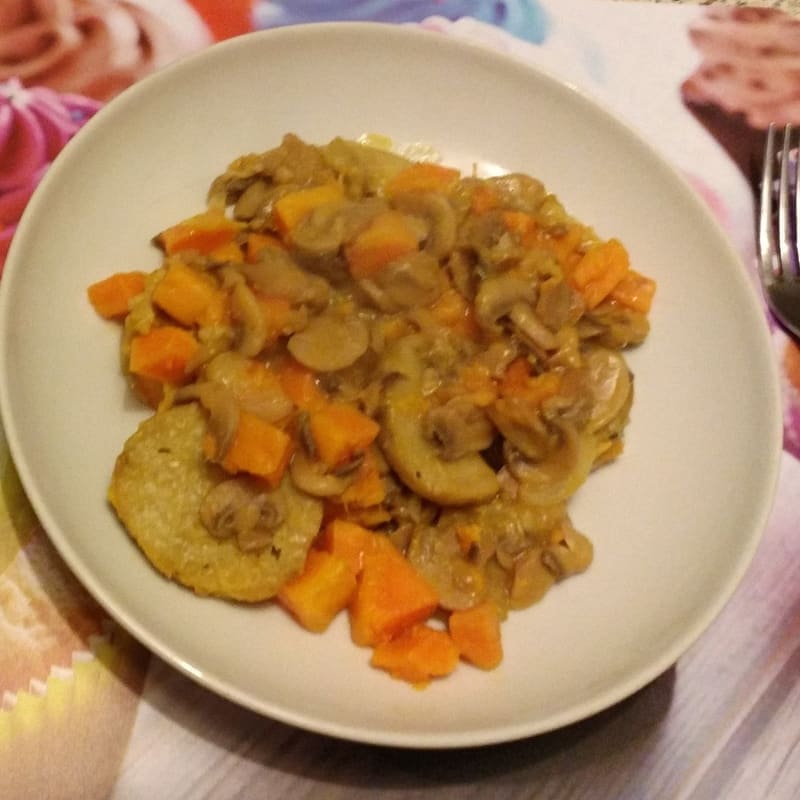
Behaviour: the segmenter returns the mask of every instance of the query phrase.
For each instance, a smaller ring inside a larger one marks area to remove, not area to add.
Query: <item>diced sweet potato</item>
[[[352,482],[338,498],[339,502],[346,507],[353,509],[364,509],[379,505],[386,498],[386,486],[378,468],[377,460],[372,450],[368,449],[364,453],[364,460],[358,469]]]
[[[89,286],[87,292],[89,300],[96,312],[101,316],[107,319],[115,319],[124,317],[128,313],[130,301],[144,290],[146,278],[145,273],[138,271],[118,272]]]
[[[470,200],[470,209],[472,213],[480,215],[488,212],[496,208],[500,205],[500,200],[497,194],[491,187],[486,184],[481,183],[476,186],[471,195]]]
[[[618,239],[609,239],[590,248],[581,258],[568,275],[568,280],[583,296],[587,309],[591,310],[601,303],[629,271],[629,257],[625,248]]]
[[[187,367],[199,350],[199,343],[190,332],[180,327],[168,325],[152,328],[148,333],[132,337],[130,349],[129,370],[135,375],[175,384],[183,382],[187,376]]]
[[[259,259],[260,254],[266,249],[272,248],[285,249],[285,246],[280,239],[273,235],[261,233],[248,233],[246,241],[246,245],[245,260],[249,263],[256,263]]]
[[[438,595],[431,585],[427,582],[385,536],[375,533],[370,547],[364,554],[361,574],[358,587],[350,608],[351,636],[356,644],[369,646],[388,641],[410,626],[428,619],[438,606]]]
[[[210,275],[193,268],[178,259],[170,259],[165,274],[153,289],[153,302],[172,318],[184,325],[210,325],[220,323],[226,319],[228,306],[227,295]]]
[[[327,629],[338,613],[347,607],[356,589],[356,577],[347,561],[334,553],[312,548],[308,554],[304,569],[299,575],[286,583],[278,592],[278,600],[298,621],[304,627],[313,632],[321,632]]]
[[[610,293],[609,298],[631,309],[645,314],[649,312],[656,289],[655,281],[633,270],[629,270],[625,276],[620,280]]]
[[[503,656],[500,619],[496,606],[490,601],[485,601],[468,609],[452,611],[448,623],[450,634],[462,657],[476,666],[488,670],[493,669],[501,663]]]
[[[333,182],[294,191],[282,196],[275,203],[273,207],[273,215],[277,228],[283,236],[290,235],[293,228],[312,211],[316,208],[344,198],[342,187],[337,183]]]
[[[287,298],[283,297],[254,292],[255,297],[261,309],[267,331],[267,344],[275,343],[284,332],[292,317],[293,311],[291,302]]]
[[[320,459],[331,467],[346,461],[356,453],[364,451],[377,437],[380,427],[374,420],[354,407],[344,403],[330,403],[322,408],[311,413],[309,419],[309,429]]]
[[[534,215],[527,212],[515,210],[504,210],[501,215],[504,224],[507,229],[517,235],[523,241],[532,236],[537,232],[539,226]]]
[[[370,530],[350,521],[339,519],[332,519],[324,528],[321,536],[320,545],[323,549],[339,557],[347,563],[355,576],[361,572],[365,553],[371,546],[375,534]]]
[[[421,687],[429,683],[432,678],[443,677],[451,673],[457,667],[459,659],[459,649],[446,631],[433,628],[424,624],[416,624],[405,630],[392,640],[376,645],[371,660],[372,666],[388,671],[393,677],[404,680]]]
[[[561,378],[559,374],[552,371],[537,375],[533,375],[531,366],[526,358],[520,357],[511,362],[502,376],[500,384],[500,394],[504,397],[510,397],[519,398],[533,405],[539,405],[545,400],[558,394],[561,387]]]
[[[384,192],[387,197],[393,197],[399,194],[409,192],[445,192],[453,186],[460,178],[459,170],[431,162],[416,162],[405,168],[388,180],[384,188]]]
[[[245,259],[245,255],[240,245],[236,241],[232,241],[211,250],[208,255],[211,259],[217,262],[223,262],[242,263]]]
[[[376,216],[369,226],[359,233],[350,244],[345,247],[345,253],[351,275],[356,279],[371,277],[391,262],[418,249],[419,241],[417,233],[406,216],[398,211],[390,210]]]
[[[156,237],[156,241],[160,243],[167,255],[172,255],[182,251],[191,250],[206,254],[233,241],[244,225],[228,218],[221,211],[209,210],[184,220],[164,230]]]
[[[473,306],[454,288],[447,288],[431,306],[430,310],[437,319],[458,335],[473,339],[479,335],[480,328],[475,318]]]
[[[289,463],[293,450],[292,438],[280,428],[249,412],[240,411],[237,431],[229,448],[219,463],[230,473],[244,472],[263,478],[274,488],[279,485]],[[210,433],[207,441],[206,454],[212,460],[216,459],[216,443]]]
[[[289,359],[278,370],[279,380],[284,391],[287,395],[298,408],[307,411],[318,410],[327,404],[327,398],[319,386],[318,376],[311,370],[293,359]]]

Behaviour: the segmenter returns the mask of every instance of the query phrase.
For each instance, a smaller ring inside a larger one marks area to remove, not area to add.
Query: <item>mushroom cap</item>
[[[425,498],[444,506],[461,505],[486,501],[494,496],[500,487],[494,471],[479,454],[473,453],[451,460],[445,460],[424,431],[424,417],[428,406],[422,391],[423,366],[420,350],[425,348],[425,336],[417,335],[400,340],[387,352],[384,363],[391,366],[391,372],[388,376],[381,411],[382,428],[379,440],[385,457],[400,479],[408,488]]]

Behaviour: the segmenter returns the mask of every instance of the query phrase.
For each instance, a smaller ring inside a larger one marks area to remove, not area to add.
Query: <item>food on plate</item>
[[[296,489],[288,477],[278,486],[265,486],[254,478],[231,479],[223,469],[205,458],[202,443],[208,427],[204,414],[197,403],[175,406],[149,418],[125,444],[115,468],[110,489],[110,499],[134,539],[157,570],[204,594],[212,594],[242,601],[257,601],[274,595],[284,582],[302,569],[309,546],[318,533],[323,514],[320,501]]]
[[[523,173],[484,178],[435,163],[413,162],[389,150],[339,138],[319,147],[288,133],[275,149],[238,158],[211,183],[206,208],[165,228],[154,237],[163,261],[151,274],[131,271],[104,277],[87,290],[100,316],[121,321],[121,363],[134,392],[155,411],[126,442],[114,469],[108,498],[121,521],[156,569],[200,593],[251,603],[274,598],[303,626],[318,633],[346,613],[354,643],[373,649],[372,664],[416,685],[450,673],[461,660],[491,670],[502,661],[501,622],[510,611],[535,604],[559,581],[590,567],[593,544],[570,521],[567,502],[595,468],[618,457],[633,398],[633,379],[622,351],[645,340],[655,283],[631,267],[626,248],[571,217],[541,182]]]

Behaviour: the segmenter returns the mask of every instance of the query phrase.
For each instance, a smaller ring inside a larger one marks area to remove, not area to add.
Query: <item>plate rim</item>
[[[770,464],[764,479],[771,488],[763,494],[758,521],[723,588],[669,650],[650,662],[650,666],[615,684],[615,690],[536,722],[480,731],[417,734],[386,730],[378,733],[355,726],[310,718],[307,714],[258,699],[183,660],[175,650],[148,631],[124,609],[120,609],[84,562],[48,508],[45,489],[33,474],[20,438],[7,380],[0,380],[0,412],[8,449],[27,496],[47,536],[72,571],[106,611],[147,648],[192,679],[221,696],[261,714],[302,729],[356,742],[426,749],[479,746],[510,741],[550,731],[596,714],[632,695],[675,663],[696,641],[720,613],[738,587],[758,548],[775,498],[782,450],[782,410],[777,366],[772,357],[766,320],[759,328],[759,347],[768,358],[769,386],[762,387],[771,397],[771,436],[763,451]],[[20,253],[34,223],[39,199],[47,194],[73,150],[73,144],[86,138],[124,103],[133,104],[140,93],[155,91],[161,81],[171,81],[181,70],[191,70],[195,62],[206,61],[227,50],[252,48],[276,38],[300,40],[337,31],[388,36],[400,40],[437,41],[437,46],[450,48],[457,55],[467,52],[500,70],[512,69],[529,78],[550,83],[552,89],[568,93],[575,101],[585,104],[642,146],[674,183],[680,184],[730,260],[742,266],[734,278],[746,284],[746,272],[740,256],[717,220],[695,194],[682,174],[622,117],[609,111],[590,95],[547,69],[474,43],[415,27],[373,22],[319,22],[253,32],[216,44],[190,55],[142,79],[102,108],[76,135],[55,159],[28,203],[11,244],[0,286],[0,335],[7,329],[16,280],[20,282],[23,271]],[[0,343],[0,378],[8,376],[8,345]],[[752,291],[750,312],[763,313]]]

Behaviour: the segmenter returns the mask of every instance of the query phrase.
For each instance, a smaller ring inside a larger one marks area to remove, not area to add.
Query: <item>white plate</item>
[[[495,54],[415,29],[349,24],[306,26],[250,35],[216,46],[131,88],[95,117],[60,156],[31,201],[14,241],[0,289],[0,401],[9,444],[32,503],[63,558],[104,606],[153,651],[209,688],[259,712],[304,728],[365,742],[424,747],[474,745],[518,738],[576,721],[626,697],[668,668],[706,628],[735,588],[753,554],[770,507],[780,448],[780,416],[776,377],[760,306],[737,257],[708,213],[683,181],[635,134],[568,86]],[[594,474],[572,505],[574,520],[595,542],[596,560],[588,573],[557,586],[540,605],[512,615],[504,627],[505,661],[489,674],[468,667],[420,692],[367,666],[369,652],[351,644],[344,618],[323,636],[305,633],[276,607],[248,608],[197,597],[156,575],[117,523],[104,499],[110,473],[121,444],[145,414],[128,395],[117,366],[118,329],[96,317],[86,301],[86,285],[118,269],[153,269],[159,260],[148,239],[167,224],[202,209],[208,183],[238,154],[272,148],[287,130],[320,144],[335,136],[379,132],[401,143],[426,142],[462,168],[475,162],[528,172],[544,180],[579,218],[626,242],[636,266],[659,281],[650,339],[630,357],[638,388],[625,453],[619,462]]]

